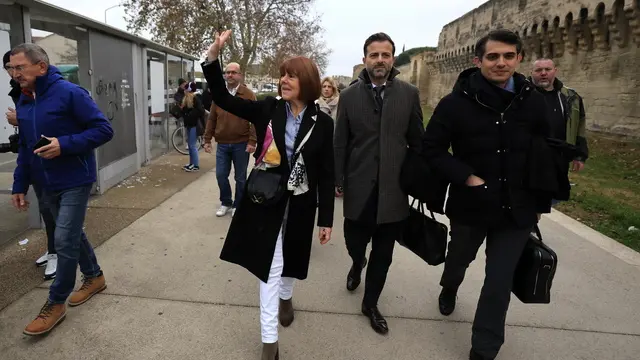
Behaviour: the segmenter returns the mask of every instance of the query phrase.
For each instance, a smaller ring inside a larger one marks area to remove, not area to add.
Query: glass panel
[[[147,51],[147,63],[148,83],[147,92],[149,124],[149,138],[151,157],[154,158],[166,152],[169,145],[166,120],[167,119],[166,108],[166,99],[167,87],[165,63],[165,55],[157,52]]]
[[[197,83],[199,91],[201,88],[202,90],[201,84],[198,83],[197,79],[195,79],[194,72],[194,62],[191,60],[182,59],[183,64],[183,68],[184,78],[188,81],[193,81]]]
[[[183,96],[180,91],[179,80],[183,79],[189,81],[189,79],[185,78],[183,74],[181,58],[172,55],[168,55],[168,122],[168,133],[170,136],[179,125],[179,119],[172,115],[176,111],[171,111],[175,106],[179,106]],[[183,147],[186,149],[186,142],[180,141],[180,144],[175,145]]]

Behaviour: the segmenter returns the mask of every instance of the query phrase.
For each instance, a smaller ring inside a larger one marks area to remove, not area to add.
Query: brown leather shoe
[[[23,331],[24,334],[33,336],[45,334],[52,330],[57,324],[64,320],[66,313],[66,306],[63,304],[52,304],[47,301],[41,309],[39,314]]]
[[[262,353],[261,360],[279,360],[279,351],[278,342],[274,342],[276,343],[263,343],[263,349]]]
[[[73,292],[70,297],[68,302],[69,306],[77,306],[82,304],[89,300],[93,296],[98,293],[102,291],[107,287],[105,279],[103,274],[94,278],[83,278],[83,284],[78,290]]]
[[[279,316],[280,324],[284,327],[289,327],[294,320],[294,311],[292,303],[292,299],[286,300],[280,299],[279,308]]]

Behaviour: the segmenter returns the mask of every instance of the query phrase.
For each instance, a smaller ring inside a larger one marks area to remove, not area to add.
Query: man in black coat
[[[395,77],[400,73],[393,67],[395,46],[388,34],[380,33],[370,36],[365,42],[363,60],[366,66],[359,75],[358,80],[340,94],[334,140],[337,189],[338,196],[344,191],[344,230],[347,249],[353,262],[347,277],[347,290],[354,291],[361,283],[361,273],[367,262],[365,255],[368,242],[373,242],[366,278],[365,291],[361,310],[369,319],[372,327],[377,333],[385,334],[389,331],[386,321],[376,307],[385,283],[389,267],[392,261],[394,245],[401,232],[402,224],[409,214],[408,197],[400,185],[400,172],[408,148],[420,153],[421,137],[424,133],[418,88]]]
[[[10,85],[11,89],[8,95],[11,97],[12,101],[16,104],[21,94],[21,89],[19,84],[12,77],[10,81]],[[16,112],[14,108],[9,108],[6,114],[8,123],[13,126],[18,126]],[[3,55],[3,66],[8,73],[9,71],[8,67],[10,60],[10,51],[9,51]]]
[[[528,185],[530,169],[528,162],[532,142],[537,138],[543,142],[549,133],[544,98],[525,77],[514,71],[521,60],[522,43],[517,34],[506,30],[496,30],[479,40],[475,48],[475,68],[467,69],[460,74],[452,93],[443,98],[437,106],[427,127],[423,140],[423,155],[431,167],[451,184],[445,212],[451,221],[451,239],[441,281],[442,291],[439,298],[440,311],[444,315],[450,315],[455,307],[457,290],[464,278],[465,272],[486,237],[486,274],[473,325],[472,347],[470,359],[495,359],[504,340],[504,326],[510,299],[514,272],[529,235],[537,221],[537,212],[550,212],[551,196],[542,196]],[[541,167],[554,166],[541,160]]]

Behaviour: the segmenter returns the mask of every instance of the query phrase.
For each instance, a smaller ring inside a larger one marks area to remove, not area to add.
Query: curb
[[[637,267],[640,271],[640,253],[639,253],[611,238],[604,235],[574,219],[557,210],[553,209],[551,213],[542,216],[564,227],[579,236],[595,245],[623,261],[631,265]]]

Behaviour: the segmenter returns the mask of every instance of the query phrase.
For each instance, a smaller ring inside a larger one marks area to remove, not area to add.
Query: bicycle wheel
[[[186,132],[184,127],[180,126],[173,131],[171,141],[173,146],[175,150],[184,155],[188,155],[188,148],[186,147],[187,143],[186,138]]]

